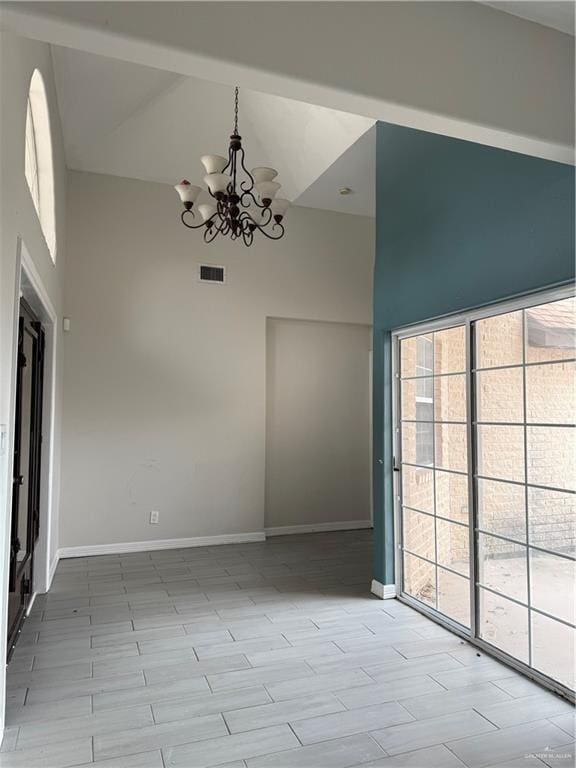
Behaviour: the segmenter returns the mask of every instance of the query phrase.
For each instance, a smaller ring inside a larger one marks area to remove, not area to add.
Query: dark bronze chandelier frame
[[[245,164],[245,152],[242,146],[242,139],[238,132],[238,88],[235,87],[235,117],[233,133],[230,137],[227,164],[221,172],[230,174],[230,179],[225,192],[219,191],[214,193],[209,189],[209,193],[216,202],[216,211],[207,219],[199,224],[189,223],[188,218],[195,218],[192,202],[184,202],[184,210],[181,215],[182,222],[188,229],[204,229],[203,238],[205,242],[210,243],[219,235],[230,236],[231,240],[242,239],[246,246],[250,246],[254,239],[254,233],[258,231],[271,240],[279,240],[284,236],[283,215],[272,213],[270,198],[262,198],[260,202],[254,193],[255,181]],[[241,208],[262,210],[260,222],[256,221],[248,210]],[[241,170],[248,178],[239,182],[237,176]]]

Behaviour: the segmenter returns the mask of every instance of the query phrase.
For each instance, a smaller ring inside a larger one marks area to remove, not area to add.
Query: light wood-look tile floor
[[[574,717],[572,706],[485,655],[397,600],[381,601],[370,595],[372,544],[370,531],[276,537],[259,543],[61,560],[50,593],[37,599],[8,668],[7,726],[0,756],[1,768],[59,768],[97,764],[98,768],[343,768],[454,768],[572,766]]]

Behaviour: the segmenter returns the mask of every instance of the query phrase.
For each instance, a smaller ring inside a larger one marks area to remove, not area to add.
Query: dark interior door
[[[41,452],[42,442],[41,428],[42,422],[44,332],[41,325],[25,301],[21,299],[19,322],[18,357],[15,422],[13,477],[8,622],[8,654],[10,655],[32,595],[33,563],[34,547],[39,534],[40,517],[39,513]]]

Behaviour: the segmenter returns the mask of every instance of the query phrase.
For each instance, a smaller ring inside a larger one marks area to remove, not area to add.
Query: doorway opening
[[[19,311],[16,392],[14,435],[13,470],[9,579],[8,614],[8,658],[12,651],[22,622],[30,606],[33,595],[34,553],[40,530],[40,502],[42,447],[43,398],[45,339],[44,328],[27,302],[21,297]]]
[[[397,332],[394,336],[395,392],[395,489],[398,555],[397,574],[400,597],[530,676],[572,699],[574,695],[576,536],[576,300],[564,290]]]
[[[371,528],[370,395],[370,354],[372,342],[371,328],[367,325],[298,319],[268,318],[266,342],[266,411],[265,528],[268,535]]]

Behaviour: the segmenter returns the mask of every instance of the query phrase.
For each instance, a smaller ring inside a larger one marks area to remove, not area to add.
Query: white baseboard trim
[[[396,585],[385,585],[376,580],[372,580],[371,588],[371,592],[378,597],[382,599],[391,599],[396,597]]]
[[[361,521],[349,521],[309,524],[277,527],[265,528],[266,536],[274,536],[322,532],[364,529],[371,528],[373,523],[369,520]]]
[[[26,610],[26,616],[27,618],[30,614],[32,610],[37,594],[35,591],[32,596],[29,604]]]
[[[231,534],[185,538],[89,545],[84,545],[60,548],[57,553],[50,567],[49,578],[51,584],[59,560],[80,557],[114,554],[123,554],[158,550],[257,542],[262,542],[269,536],[363,529],[371,528],[373,523],[369,520],[362,521],[348,521],[277,527],[258,532]]]
[[[184,538],[105,544],[65,547],[58,549],[58,558],[63,559],[99,555],[132,553],[159,550],[244,543],[261,542],[265,540],[265,532],[230,534]]]
[[[48,577],[47,592],[51,588],[52,582],[61,556],[60,551],[58,549],[50,565],[48,573]]]

